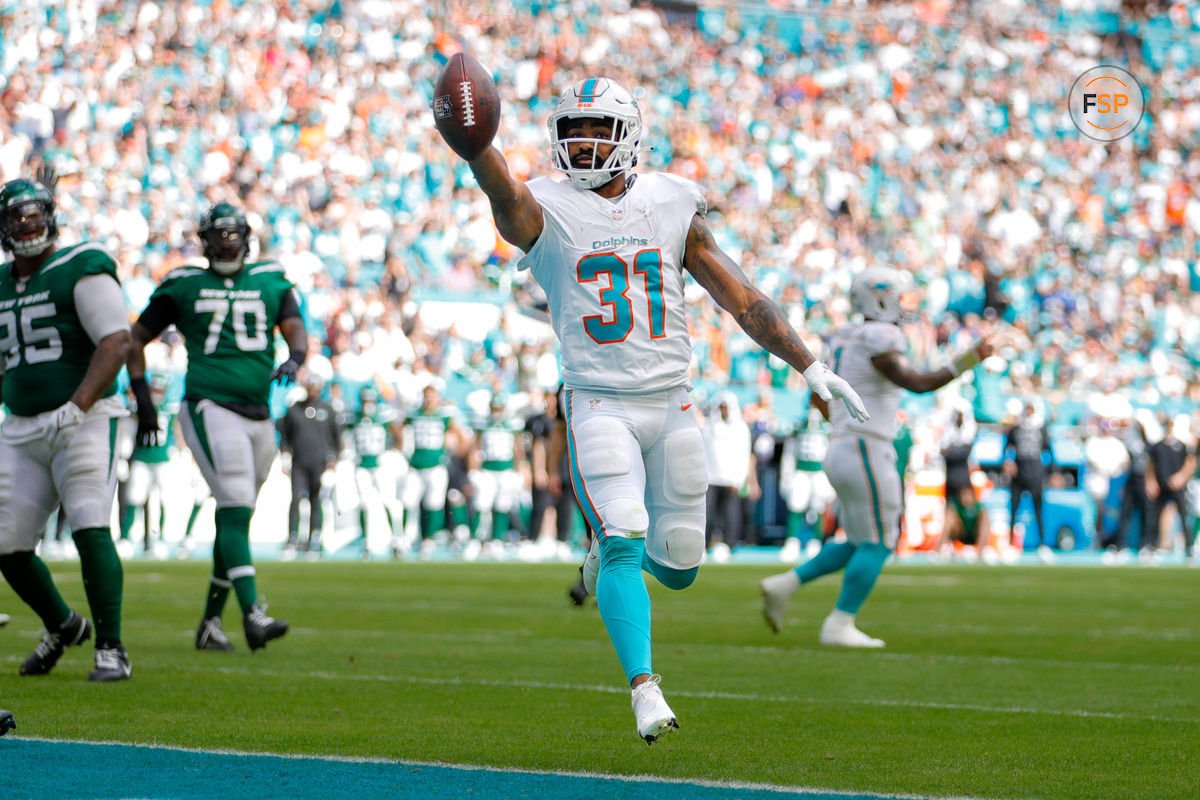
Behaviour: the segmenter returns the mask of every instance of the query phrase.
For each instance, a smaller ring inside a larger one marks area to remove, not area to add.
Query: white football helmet
[[[551,159],[554,167],[566,173],[573,184],[581,189],[595,189],[636,165],[642,130],[640,111],[636,101],[630,93],[612,80],[601,77],[591,77],[578,82],[564,91],[547,122],[551,144]],[[568,119],[595,118],[611,121],[612,127],[612,142],[599,139],[568,139],[565,135]],[[576,167],[571,163],[567,145],[572,142],[591,142],[594,148],[592,162],[589,167]],[[615,144],[614,148],[604,163],[597,163],[596,154],[599,144]]]
[[[863,315],[869,320],[891,323],[899,323],[903,312],[901,298],[903,294],[911,289],[913,285],[911,275],[890,265],[879,265],[866,268],[853,279],[850,291],[850,298],[852,310]]]

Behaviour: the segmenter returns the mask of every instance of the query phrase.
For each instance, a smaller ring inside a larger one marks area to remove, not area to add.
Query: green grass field
[[[196,652],[191,645],[207,581],[203,563],[126,563],[125,640],[135,666],[132,682],[107,687],[87,684],[91,648],[70,651],[47,678],[18,678],[17,665],[36,643],[39,623],[4,585],[0,605],[14,620],[0,632],[0,705],[17,712],[21,737],[146,743],[290,754],[334,754],[551,770],[674,777],[934,796],[1009,798],[1195,798],[1200,791],[1200,570],[1180,568],[928,567],[889,565],[858,621],[863,629],[888,641],[886,651],[833,651],[816,645],[816,630],[835,599],[839,582],[828,578],[796,594],[783,635],[772,635],[760,619],[756,582],[774,567],[705,567],[693,588],[678,594],[654,586],[656,664],[682,730],[650,748],[635,736],[627,689],[596,610],[571,608],[564,592],[575,572],[570,565],[271,563],[259,565],[259,585],[276,615],[292,619],[290,634],[252,657],[240,637],[240,615],[228,613],[226,626],[239,649],[235,654]],[[68,601],[85,611],[77,564],[58,562],[52,568]]]

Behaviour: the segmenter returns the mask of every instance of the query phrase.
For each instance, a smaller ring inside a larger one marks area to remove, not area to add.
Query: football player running
[[[249,542],[249,528],[257,496],[276,454],[276,437],[268,406],[271,382],[292,383],[307,354],[307,339],[294,290],[280,265],[267,261],[246,263],[251,231],[243,213],[228,203],[217,203],[201,217],[198,231],[208,268],[180,267],[165,276],[133,328],[133,346],[127,365],[137,404],[139,446],[150,446],[163,435],[145,376],[144,347],[173,323],[184,339],[188,358],[183,401],[179,417],[183,435],[216,501],[213,567],[206,607],[195,638],[196,649],[229,650],[234,648],[222,631],[221,616],[231,587],[242,610],[245,638],[252,651],[285,634],[289,623],[268,617],[259,601]],[[276,368],[274,332],[278,326],[289,347],[289,358]]]
[[[859,387],[871,417],[864,421],[816,398],[812,400],[831,423],[831,442],[822,466],[839,500],[839,516],[847,537],[845,542],[827,541],[817,554],[798,568],[761,580],[764,619],[772,630],[779,633],[789,597],[803,584],[844,568],[843,586],[835,607],[821,626],[819,641],[823,645],[880,649],[885,643],[858,630],[854,617],[870,593],[885,562],[898,543],[902,490],[893,442],[901,388],[918,394],[940,389],[993,353],[991,344],[984,338],[953,360],[950,366],[928,371],[915,370],[904,358],[905,342],[901,327],[901,296],[911,285],[910,275],[890,266],[873,266],[864,270],[853,279],[850,292],[852,311],[863,316],[863,323],[851,324],[835,333],[830,343],[834,368]]]
[[[638,735],[649,743],[677,728],[676,717],[664,699],[651,660],[651,610],[643,569],[669,588],[680,590],[692,584],[704,555],[707,477],[703,441],[695,419],[688,376],[691,351],[684,301],[684,270],[688,271],[755,341],[803,373],[813,391],[825,398],[842,397],[854,417],[867,417],[855,392],[809,352],[776,303],[754,286],[734,261],[718,247],[706,221],[706,201],[695,183],[667,173],[633,173],[641,146],[642,122],[639,107],[630,93],[608,78],[590,77],[564,90],[548,120],[552,162],[569,180],[540,177],[523,184],[512,177],[502,153],[491,145],[468,164],[489,201],[500,235],[525,252],[522,263],[546,292],[554,328],[561,346],[569,456],[574,487],[596,537],[584,573],[630,685]]]
[[[0,428],[0,571],[18,596],[42,619],[47,634],[20,667],[21,675],[43,675],[51,671],[67,647],[78,645],[93,635],[93,623],[69,607],[56,588],[46,564],[34,553],[51,513],[61,504],[78,550],[84,587],[92,615],[96,640],[95,667],[88,680],[111,681],[129,679],[132,665],[121,642],[123,571],[109,528],[116,481],[118,421],[126,415],[114,382],[130,349],[128,315],[113,256],[93,242],[58,249],[52,177],[42,174],[37,181],[19,178],[0,187],[0,243],[14,258],[0,269],[0,371],[4,375],[0,394],[9,414]]]

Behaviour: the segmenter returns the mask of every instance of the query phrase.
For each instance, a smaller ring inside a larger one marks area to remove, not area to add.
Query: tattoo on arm
[[[789,323],[778,305],[764,296],[757,300],[744,312],[737,317],[737,322],[748,335],[761,346],[783,359],[798,370],[803,371],[816,360],[795,330]]]

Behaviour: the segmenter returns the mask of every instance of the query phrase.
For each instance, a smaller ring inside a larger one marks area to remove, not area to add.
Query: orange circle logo
[[[1144,91],[1139,81],[1125,69],[1109,65],[1102,65],[1087,70],[1077,78],[1070,91],[1068,100],[1071,119],[1080,132],[1093,139],[1106,142],[1118,140],[1128,135],[1138,126],[1144,113],[1145,103]]]

